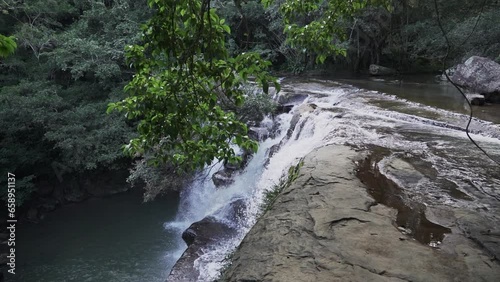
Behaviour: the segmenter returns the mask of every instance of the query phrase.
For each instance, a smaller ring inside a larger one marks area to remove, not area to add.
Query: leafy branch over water
[[[138,127],[139,137],[133,139],[125,147],[125,151],[133,155],[141,155],[151,152],[151,163],[155,165],[170,162],[186,170],[198,169],[210,164],[215,158],[233,163],[241,161],[232,148],[233,143],[246,150],[257,151],[257,143],[247,136],[247,126],[237,118],[235,112],[224,109],[221,101],[232,103],[237,107],[241,106],[245,100],[243,87],[250,77],[254,77],[266,94],[271,82],[279,89],[278,82],[265,71],[271,63],[260,58],[257,53],[243,53],[235,57],[230,57],[225,45],[225,36],[231,32],[229,26],[218,16],[208,0],[187,0],[183,1],[161,0],[149,0],[149,4],[156,12],[143,28],[142,44],[128,47],[126,56],[130,64],[137,71],[132,80],[125,88],[130,95],[122,101],[109,105],[108,112],[116,109],[125,112],[128,118],[139,121]]]

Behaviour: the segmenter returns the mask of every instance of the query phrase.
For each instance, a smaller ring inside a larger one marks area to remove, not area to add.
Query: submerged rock
[[[472,105],[476,105],[481,106],[485,104],[485,97],[483,95],[477,94],[466,94],[466,96],[469,101]]]
[[[483,94],[487,102],[500,103],[500,64],[497,63],[487,58],[472,56],[463,64],[459,64],[456,68],[456,70],[451,78],[454,83],[467,89],[473,92]]]
[[[393,75],[397,73],[397,71],[391,68],[386,67],[374,64],[373,64],[369,66],[369,71],[370,75],[376,76]]]

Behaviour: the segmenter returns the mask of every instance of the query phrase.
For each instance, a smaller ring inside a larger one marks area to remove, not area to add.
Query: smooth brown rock
[[[401,232],[394,223],[397,214],[395,210],[376,203],[368,194],[365,187],[355,175],[355,161],[360,159],[360,154],[345,146],[327,146],[310,153],[305,159],[298,178],[293,184],[282,192],[271,209],[261,217],[247,235],[233,256],[232,264],[225,273],[222,281],[390,281],[496,281],[500,275],[500,267],[476,244],[460,234],[453,234],[438,249],[421,244]]]

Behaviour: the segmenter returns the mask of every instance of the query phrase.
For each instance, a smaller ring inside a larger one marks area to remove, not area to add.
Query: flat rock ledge
[[[289,187],[284,190],[270,210],[261,217],[244,239],[233,255],[232,263],[224,273],[222,281],[416,281],[496,281],[500,275],[500,266],[475,243],[458,234],[453,234],[452,241],[445,239],[438,249],[424,245],[401,233],[394,224],[398,211],[376,203],[369,195],[366,188],[355,175],[356,164],[363,156],[349,147],[336,145],[324,147],[312,152],[306,157],[298,179]]]

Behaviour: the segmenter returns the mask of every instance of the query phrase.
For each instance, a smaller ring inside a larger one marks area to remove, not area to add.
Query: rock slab
[[[360,154],[345,146],[327,146],[312,152],[304,159],[304,164],[296,181],[282,192],[272,208],[260,218],[244,239],[234,254],[232,263],[224,274],[222,281],[401,281],[496,281],[500,275],[500,266],[488,256],[473,242],[456,234],[452,244],[440,249],[435,249],[417,242],[401,232],[394,224],[397,211],[377,203],[368,194],[365,187],[355,175],[355,162],[361,158]]]

